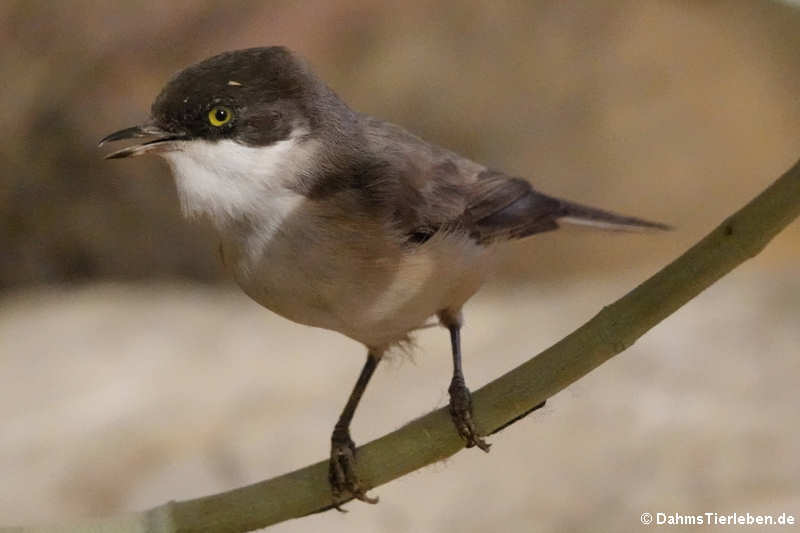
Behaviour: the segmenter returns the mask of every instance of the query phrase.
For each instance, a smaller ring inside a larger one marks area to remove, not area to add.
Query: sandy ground
[[[185,285],[99,285],[73,289],[43,289],[12,294],[0,300],[0,524],[7,525],[150,507],[170,499],[190,498],[280,474],[326,457],[330,429],[362,364],[363,348],[339,335],[294,325],[256,306],[234,290]],[[764,271],[745,267],[712,288],[618,357],[552,399],[544,410],[492,438],[491,454],[471,450],[372,491],[382,499],[380,505],[349,504],[350,514],[327,513],[278,525],[272,530],[283,533],[321,529],[328,532],[387,531],[620,531],[644,529],[639,520],[641,513],[789,513],[800,519],[800,432],[797,423],[800,338],[800,280],[794,271]],[[467,381],[476,388],[554,342],[645,276],[627,273],[624,280],[599,279],[553,286],[491,287],[469,303],[465,336]],[[354,422],[354,439],[364,443],[445,402],[450,365],[445,332],[435,329],[422,332],[413,362],[400,357],[379,368]]]

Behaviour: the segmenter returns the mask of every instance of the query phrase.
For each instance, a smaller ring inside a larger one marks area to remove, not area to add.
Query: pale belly
[[[276,313],[296,322],[340,332],[372,348],[383,349],[406,338],[408,332],[421,326],[432,316],[443,310],[458,311],[465,301],[475,293],[486,276],[492,251],[461,237],[433,237],[421,246],[392,249],[382,248],[379,252],[358,254],[353,247],[327,242],[305,247],[294,241],[282,243],[275,239],[262,253],[248,256],[235,246],[224,245],[225,260],[242,289],[254,300]],[[363,241],[358,248],[365,252]]]

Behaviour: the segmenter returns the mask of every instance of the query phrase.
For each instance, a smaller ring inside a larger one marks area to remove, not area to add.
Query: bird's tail
[[[560,204],[556,221],[563,223],[593,227],[599,229],[614,231],[636,231],[669,230],[673,228],[668,225],[639,218],[622,215],[596,208],[558,199]]]
[[[467,211],[467,222],[473,236],[480,242],[517,239],[544,232],[555,230],[563,223],[588,226],[606,230],[629,231],[664,230],[671,229],[668,225],[639,218],[627,216],[596,208],[583,205],[540,193],[533,189],[527,181],[517,178],[510,178],[500,173],[492,173],[474,183],[473,199]]]

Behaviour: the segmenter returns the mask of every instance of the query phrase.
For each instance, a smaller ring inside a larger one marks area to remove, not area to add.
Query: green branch
[[[499,430],[529,412],[536,406],[631,345],[643,334],[744,261],[758,254],[770,240],[800,214],[800,165],[800,161],[766,190],[672,263],[618,301],[606,307],[592,319],[555,345],[474,393],[475,420],[487,434]],[[223,493],[181,502],[171,502],[148,511],[70,526],[0,529],[0,533],[110,532],[245,532],[327,509],[331,506],[327,460],[272,479]],[[358,473],[366,487],[375,487],[454,454],[463,448],[463,443],[454,430],[446,409],[442,407],[358,449]]]

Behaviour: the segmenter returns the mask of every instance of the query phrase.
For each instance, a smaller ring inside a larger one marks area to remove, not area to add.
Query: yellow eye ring
[[[211,125],[216,127],[220,127],[231,121],[233,117],[233,112],[230,108],[223,106],[214,106],[208,113],[208,120]]]

